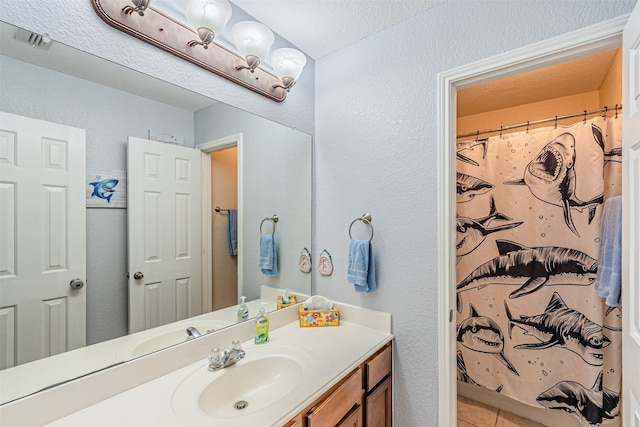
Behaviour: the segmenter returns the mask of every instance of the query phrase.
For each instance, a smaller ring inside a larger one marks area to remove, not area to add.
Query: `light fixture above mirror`
[[[270,49],[274,42],[274,36],[270,29],[258,22],[244,21],[237,23],[231,31],[238,53],[232,51],[214,41],[224,30],[232,15],[232,8],[227,0],[182,0],[182,6],[189,25],[184,24],[152,7],[152,0],[92,0],[96,13],[107,23],[113,27],[151,44],[271,99],[277,102],[283,101],[289,91],[301,74],[306,62],[306,57],[302,52],[289,48],[277,49],[268,57]],[[266,59],[271,62],[273,72],[268,71],[263,66]]]

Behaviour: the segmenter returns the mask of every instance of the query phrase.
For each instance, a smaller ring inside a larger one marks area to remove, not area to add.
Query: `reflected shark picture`
[[[514,349],[545,349],[555,346],[566,349],[578,355],[589,365],[602,366],[603,362],[603,349],[610,344],[610,340],[602,334],[603,327],[591,321],[583,314],[567,306],[558,293],[554,292],[548,305],[542,314],[529,316],[521,315],[519,319],[513,317],[506,302],[504,302],[506,313],[509,320],[509,335],[511,339],[513,327],[515,326],[525,331],[525,335],[533,336],[541,342],[516,345]]]
[[[458,172],[456,175],[456,188],[457,192],[456,197],[456,203],[464,203],[473,200],[475,196],[484,194],[495,187],[491,184],[478,178]]]
[[[468,254],[477,248],[485,239],[490,234],[496,232],[513,228],[522,224],[522,222],[511,223],[489,228],[489,223],[495,220],[511,221],[512,219],[505,215],[497,211],[493,195],[490,198],[490,211],[488,215],[484,217],[475,219],[464,217],[457,217],[456,222],[456,256],[460,257]]]
[[[518,298],[536,291],[544,286],[559,285],[579,285],[586,286],[590,285],[595,281],[597,273],[597,260],[575,249],[560,247],[536,247],[530,248],[515,242],[504,240],[495,240],[500,255],[486,262],[478,267],[457,285],[458,292],[474,288],[479,289],[492,284],[521,285],[518,289],[510,293],[509,298]]]
[[[119,180],[115,179],[106,179],[96,182],[92,182],[88,183],[94,187],[93,194],[92,192],[91,197],[95,196],[101,199],[105,199],[109,203],[116,190],[115,189],[119,182]]]
[[[494,355],[502,363],[515,375],[520,375],[510,361],[504,356],[504,337],[497,323],[491,319],[487,317],[479,315],[474,306],[470,303],[470,317],[462,321],[457,328],[457,341],[467,348],[471,350]]]
[[[575,414],[582,421],[590,426],[599,426],[603,420],[613,419],[619,415],[620,394],[603,387],[602,383],[603,375],[601,370],[592,388],[588,389],[578,382],[570,381],[563,381],[558,383],[538,396],[536,400],[540,405],[548,409],[557,409]]]
[[[576,185],[576,173],[574,168],[576,155],[575,146],[575,137],[569,133],[565,133],[558,136],[544,147],[534,160],[526,166],[523,179],[503,182],[507,185],[526,185],[536,198],[546,203],[557,206],[562,208],[566,225],[579,238],[579,234],[574,224],[571,214],[572,209],[582,212],[584,207],[588,208],[588,219],[589,225],[595,215],[596,207],[604,201],[603,193],[587,201],[582,201],[575,195]]]

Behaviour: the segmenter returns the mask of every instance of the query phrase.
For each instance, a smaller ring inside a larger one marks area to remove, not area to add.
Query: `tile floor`
[[[457,417],[457,423],[458,427],[544,427],[544,425],[536,422],[525,419],[513,414],[469,399],[462,396],[458,396]]]

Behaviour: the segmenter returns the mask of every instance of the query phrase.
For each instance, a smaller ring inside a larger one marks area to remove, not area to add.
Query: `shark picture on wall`
[[[589,389],[577,382],[571,381],[563,381],[556,384],[552,387],[539,395],[536,400],[540,405],[548,409],[556,409],[575,414],[582,422],[590,426],[599,426],[603,420],[611,420],[619,415],[620,394],[603,387],[602,383],[603,375],[601,370],[593,386]]]
[[[588,209],[588,219],[589,225],[595,216],[596,207],[604,201],[603,193],[587,201],[580,200],[576,195],[576,174],[574,166],[576,157],[575,138],[571,133],[563,133],[555,138],[544,147],[536,157],[526,166],[523,179],[503,182],[507,185],[526,185],[536,198],[546,203],[557,206],[562,208],[566,225],[579,238],[579,234],[574,224],[571,211],[576,210],[582,212],[584,208]]]
[[[473,305],[469,303],[470,307],[470,316],[459,324],[457,328],[457,342],[471,350],[483,353],[492,354],[510,370],[514,375],[520,375],[510,361],[504,356],[504,337],[497,323],[491,319],[485,316],[480,316]]]
[[[519,226],[523,222],[516,222],[489,228],[489,224],[494,220],[512,221],[511,218],[501,213],[497,210],[493,196],[491,196],[489,201],[490,207],[490,211],[488,215],[484,217],[475,219],[457,216],[456,221],[456,255],[458,258],[468,254],[477,248],[485,239],[490,234]]]
[[[475,196],[484,194],[495,187],[491,184],[478,178],[458,172],[456,175],[456,203],[464,203],[473,200]]]
[[[597,260],[580,251],[569,248],[551,246],[547,247],[527,247],[518,243],[506,240],[496,240],[499,255],[479,266],[457,285],[457,293],[474,288],[480,289],[493,284],[520,285],[516,290],[510,293],[509,298],[518,298],[536,291],[544,286],[561,285],[576,285],[587,286],[593,284],[597,275]]]
[[[464,150],[468,150],[473,151],[475,146],[481,146],[483,150],[482,158],[485,159],[487,151],[487,147],[488,137],[483,139],[479,139],[468,141],[456,142],[456,158],[461,161],[475,166],[479,166],[479,163],[472,159],[468,157],[461,154],[460,152]]]
[[[554,292],[550,301],[543,313],[530,316],[522,315],[518,318],[513,317],[506,301],[504,303],[507,317],[509,321],[509,337],[512,338],[512,331],[514,326],[524,330],[526,335],[536,338],[540,342],[515,345],[514,349],[530,349],[534,350],[545,349],[555,346],[566,349],[580,356],[587,364],[595,366],[603,366],[603,349],[609,345],[611,341],[602,333],[603,329],[601,325],[597,324],[590,320],[582,313],[568,307],[557,292]]]

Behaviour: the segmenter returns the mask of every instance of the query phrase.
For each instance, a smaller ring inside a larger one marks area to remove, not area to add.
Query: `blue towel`
[[[364,293],[376,291],[375,267],[373,249],[370,241],[366,240],[351,240],[349,248],[347,272],[347,278],[349,282],[354,284],[355,291]]]
[[[598,257],[597,276],[595,286],[599,296],[606,299],[605,302],[609,307],[620,306],[621,288],[622,232],[622,201],[620,195],[606,200],[604,206],[601,227],[600,243]]]
[[[237,209],[228,209],[228,230],[229,252],[231,256],[237,256]]]
[[[266,275],[277,275],[277,255],[274,236],[270,235],[266,235],[262,234],[260,237],[260,248],[259,261],[258,265],[262,273]]]

